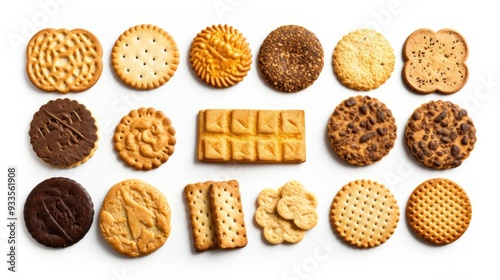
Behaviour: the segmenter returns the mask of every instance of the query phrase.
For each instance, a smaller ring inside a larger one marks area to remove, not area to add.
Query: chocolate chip
[[[348,107],[349,107],[353,106],[357,104],[356,99],[353,97],[351,97],[345,101],[345,105]]]
[[[441,137],[440,141],[445,144],[449,143],[450,141],[450,139],[446,136],[442,136],[444,137]]]
[[[386,115],[384,111],[378,111],[376,115],[377,117],[377,121],[380,122],[384,122],[386,117]]]
[[[367,107],[366,105],[362,105],[359,109],[362,114],[365,115],[367,114]]]
[[[458,137],[458,136],[457,132],[453,131],[452,130],[449,134],[449,136],[452,142],[453,141]]]
[[[376,136],[376,132],[372,131],[370,132],[369,132],[361,136],[359,141],[360,143],[364,143],[368,141],[372,138]]]
[[[428,147],[431,150],[435,150],[439,147],[439,143],[435,141],[431,141],[433,142],[429,142]]]
[[[444,120],[444,119],[447,115],[447,112],[445,111],[441,112],[434,120],[434,122],[438,123]]]
[[[463,117],[467,116],[467,111],[463,109],[461,110],[460,110],[456,118],[457,120],[461,120]]]
[[[353,129],[355,127],[355,123],[354,122],[350,122],[348,125],[348,128]]]
[[[451,154],[453,157],[457,157],[457,155],[459,155],[461,151],[460,147],[456,145],[452,145],[451,150]]]
[[[466,134],[461,140],[461,144],[463,145],[467,145],[469,142],[469,138]]]
[[[387,128],[383,127],[379,127],[378,129],[377,127],[377,133],[381,136],[385,136],[387,133]]]
[[[413,113],[412,117],[413,121],[414,119],[415,121],[420,119],[421,117],[419,113]]]
[[[472,126],[466,123],[462,123],[460,127],[460,128],[462,132],[462,133],[466,133],[470,130]]]

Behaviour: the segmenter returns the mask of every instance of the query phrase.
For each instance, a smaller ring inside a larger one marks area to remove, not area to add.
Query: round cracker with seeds
[[[340,82],[349,88],[362,91],[368,91],[379,87],[389,79],[394,69],[395,61],[394,51],[390,44],[384,36],[377,32],[369,29],[359,29],[345,35],[338,43],[334,50],[332,60],[334,71]]]
[[[296,92],[305,89],[314,83],[320,74],[324,64],[324,54],[322,45],[314,33],[301,26],[293,25],[286,25],[279,27],[268,34],[260,48],[258,58],[258,64],[260,72],[269,85],[279,91],[286,92]]]
[[[450,29],[443,29],[436,32],[426,28],[422,28],[413,32],[405,41],[403,49],[403,54],[405,62],[403,70],[403,78],[407,85],[414,91],[421,94],[427,94],[435,92],[445,94],[451,94],[456,92],[463,88],[468,79],[469,72],[466,63],[468,55],[468,46],[463,36],[459,33]]]
[[[470,201],[464,190],[457,184],[451,180],[440,178],[437,178],[428,180],[417,186],[408,199],[406,211],[406,216],[409,224],[416,234],[420,237],[434,244],[441,245],[445,245],[453,242],[460,238],[466,231],[471,221],[472,213],[472,209]]]
[[[191,45],[190,54],[190,62],[195,73],[205,83],[217,88],[226,88],[241,82],[249,70],[252,62],[252,55],[247,40],[238,30],[231,26],[219,24],[208,27],[197,34]]]
[[[409,119],[407,124],[405,133],[406,141],[411,153],[415,156],[417,160],[429,167],[436,169],[447,169],[460,166],[465,159],[468,158],[476,142],[476,129],[472,120],[468,115],[467,111],[461,108],[457,105],[449,101],[436,100],[423,104],[415,110]]]
[[[328,135],[331,146],[336,154],[342,159],[350,164],[360,166],[369,165],[378,161],[388,154],[393,147],[396,139],[397,127],[391,110],[387,108],[385,104],[374,98],[367,96],[351,97],[343,101],[337,106],[332,114],[328,123]]]
[[[374,247],[382,244],[388,240],[394,232],[399,221],[400,210],[396,200],[390,191],[381,184],[374,181],[362,179],[353,181],[342,187],[335,196],[331,205],[330,216],[330,220],[333,228],[338,235],[347,243],[357,247],[366,248]]]
[[[156,168],[167,161],[174,152],[174,147],[176,143],[175,130],[169,118],[161,111],[151,108],[143,108],[136,110],[132,110],[128,115],[124,116],[116,127],[113,139],[115,148],[119,155],[119,157],[129,165],[139,170],[148,170]]]
[[[159,87],[167,82],[171,79],[178,67],[180,54],[176,43],[169,33],[162,29],[156,26],[148,24],[143,24],[132,27],[124,32],[115,43],[112,53],[112,65],[118,76],[121,79],[129,86],[141,90],[149,90]]]

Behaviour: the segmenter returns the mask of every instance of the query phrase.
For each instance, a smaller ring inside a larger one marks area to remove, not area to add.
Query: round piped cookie
[[[399,221],[400,210],[396,200],[390,191],[383,185],[374,181],[362,179],[353,181],[342,187],[335,196],[332,203],[330,213],[330,219],[332,226],[337,234],[347,243],[357,247],[368,248],[380,245],[387,241],[393,234]]]
[[[157,188],[143,181],[135,179],[129,179],[118,183],[111,187],[104,199],[99,215],[99,225],[101,233],[104,238],[114,250],[123,255],[131,257],[145,256],[157,250],[163,246],[170,234],[171,228],[171,210],[166,198]]]
[[[394,145],[396,137],[397,127],[391,110],[386,107],[386,105],[377,99],[367,96],[351,97],[343,101],[336,107],[329,120],[328,125],[328,135],[331,146],[336,154],[342,159],[352,165],[363,166],[371,164],[379,161],[390,152]]]
[[[167,161],[174,152],[174,147],[176,143],[175,130],[169,118],[161,111],[151,108],[141,108],[137,110],[133,110],[127,115],[123,117],[115,129],[115,133],[113,138],[114,146],[120,157],[127,164],[139,170],[148,170],[156,168]]]
[[[395,61],[394,51],[389,42],[378,32],[368,29],[360,29],[349,33],[340,40],[334,50],[332,60],[334,71],[340,82],[349,88],[362,91],[368,91],[379,87],[389,79],[394,69]]]
[[[140,90],[147,90],[159,87],[167,82],[171,79],[178,67],[180,54],[176,43],[169,33],[162,29],[156,26],[148,24],[143,24],[132,27],[124,32],[115,43],[112,52],[112,65],[117,74],[127,85]]]
[[[98,136],[98,128],[95,120],[90,111],[83,105],[74,100],[66,99],[60,99],[52,100],[40,107],[39,111],[34,114],[30,126],[29,134],[32,147],[37,156],[42,159],[47,163],[55,167],[66,168],[77,166],[91,158],[97,148]]]
[[[266,81],[274,88],[279,91],[286,92],[296,92],[304,89],[314,83],[320,74],[324,64],[324,54],[322,45],[315,34],[303,27],[295,25],[285,25],[274,30],[266,37],[259,50],[258,61],[259,70]]]
[[[466,231],[471,221],[472,213],[472,209],[470,201],[466,193],[461,187],[451,180],[440,178],[437,178],[428,180],[417,186],[408,199],[406,211],[406,216],[409,224],[416,234],[420,237],[434,244],[441,245],[445,245],[453,242],[460,238]]]
[[[250,69],[252,61],[249,45],[245,37],[236,29],[231,26],[225,25],[213,25],[201,31],[194,39],[191,45],[190,54],[190,62],[195,73],[205,83],[217,88],[224,88],[232,86],[242,81]]]
[[[32,37],[28,44],[26,51],[26,71],[31,82],[38,88],[44,91],[65,93],[72,92],[79,92],[84,91],[92,87],[98,80],[102,72],[102,48],[100,43],[96,36],[87,30],[81,29],[75,29],[71,30],[63,29],[54,29],[48,28],[39,31]]]
[[[89,230],[93,222],[94,211],[92,199],[86,190],[77,181],[62,177],[55,177],[43,181],[33,188],[26,200],[24,207],[24,219],[28,231],[36,241],[48,247],[61,248],[70,246],[80,241],[86,234]]]
[[[415,110],[409,119],[406,128],[405,135],[407,144],[411,152],[417,160],[429,167],[436,169],[447,169],[460,166],[465,159],[469,157],[470,153],[473,149],[476,141],[476,129],[472,120],[468,115],[467,111],[449,101],[436,100],[423,104]]]

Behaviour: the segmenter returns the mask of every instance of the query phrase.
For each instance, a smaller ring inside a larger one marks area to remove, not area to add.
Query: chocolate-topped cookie
[[[274,30],[269,34],[261,45],[258,57],[258,63],[259,69],[262,75],[273,88],[283,92],[297,92],[313,84],[318,77],[324,65],[324,52],[321,44],[317,37],[310,31],[303,27],[295,25],[285,25]]]
[[[332,114],[328,123],[328,135],[331,146],[335,152],[342,159],[351,164],[361,166],[368,165],[378,161],[388,154],[393,147],[396,137],[397,127],[391,110],[387,108],[385,104],[374,98],[367,96],[351,97],[343,101],[337,106]]]
[[[94,152],[97,148],[98,134],[98,129],[94,118],[91,113],[84,105],[72,100],[66,98],[53,100],[40,107],[39,111],[35,113],[31,122],[29,131],[30,141],[35,152],[39,157],[52,166],[63,168],[74,167],[84,162],[93,156]]]
[[[24,206],[24,218],[27,229],[33,238],[41,244],[49,247],[58,248],[70,246],[81,240],[89,230],[92,224],[94,212],[93,203],[90,196],[85,189],[77,181],[62,177],[54,177],[41,182],[32,190],[28,196]]]
[[[421,162],[427,166],[436,169],[447,169],[460,166],[473,149],[476,141],[476,129],[472,120],[468,115],[467,111],[449,101],[436,100],[425,103],[415,110],[408,121],[405,132],[406,140],[412,154]]]

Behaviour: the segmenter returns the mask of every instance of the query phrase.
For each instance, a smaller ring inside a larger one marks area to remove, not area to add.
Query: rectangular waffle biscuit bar
[[[199,110],[198,121],[198,141],[197,154],[198,160],[206,162],[241,162],[264,163],[298,163],[305,162],[306,158],[305,131],[305,119],[303,110],[245,110],[235,109],[231,110],[217,109]]]

